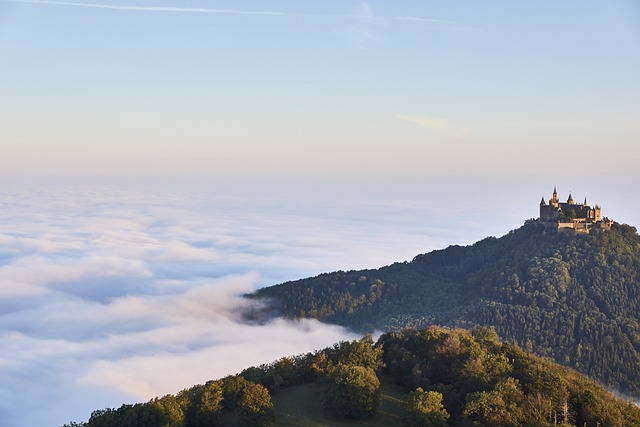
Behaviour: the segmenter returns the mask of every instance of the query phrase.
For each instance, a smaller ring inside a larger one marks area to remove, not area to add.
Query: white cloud
[[[51,425],[87,418],[91,410],[135,400],[143,400],[240,370],[251,365],[269,362],[278,357],[321,348],[350,335],[342,329],[313,322],[291,323],[277,321],[260,327],[240,322],[240,312],[250,304],[239,295],[286,278],[295,278],[336,265],[336,256],[330,250],[341,238],[329,238],[323,230],[313,231],[323,219],[296,221],[305,217],[275,208],[249,207],[247,199],[225,200],[198,197],[126,190],[22,191],[2,191],[3,209],[0,214],[0,346],[4,349],[0,361],[0,397],[0,418],[10,426]],[[42,408],[36,412],[29,405],[36,397]]]
[[[178,241],[168,243],[157,250],[158,255],[154,260],[158,262],[171,262],[194,261],[210,261],[212,262],[220,259],[215,249],[209,248],[201,248],[195,247],[185,242]]]
[[[464,139],[475,134],[479,130],[479,125],[477,124],[472,128],[470,123],[456,121],[446,118],[435,116],[416,114],[418,115],[400,115],[396,116],[396,119],[419,126],[430,131],[443,136],[452,137],[456,139]]]
[[[284,356],[315,350],[345,338],[355,338],[356,334],[349,334],[341,328],[328,326],[312,320],[306,320],[300,323],[278,321],[260,326],[255,326],[234,322],[223,322],[197,326],[192,324],[186,330],[198,344],[198,348],[166,350],[146,355],[138,355],[112,360],[99,360],[90,366],[87,373],[79,379],[79,384],[119,391],[138,400],[147,399],[151,396],[171,393],[194,384],[221,377],[233,372],[238,372],[247,367],[270,362]],[[165,337],[173,334],[163,331],[159,336]],[[172,331],[182,337],[181,331]]]
[[[451,124],[450,120],[445,119],[440,117],[421,115],[400,115],[396,117],[403,121],[415,124],[431,130],[442,131],[450,128]]]
[[[22,295],[44,295],[56,290],[84,293],[92,291],[83,288],[81,281],[88,278],[129,277],[150,277],[151,273],[140,260],[122,258],[115,256],[89,256],[77,259],[68,257],[60,259],[50,258],[40,255],[30,255],[13,260],[0,268],[0,297],[8,297]]]
[[[441,228],[457,210],[448,205],[446,220],[439,221],[422,182],[411,188],[386,181],[351,189],[326,187],[326,179],[320,187],[293,181],[255,184],[240,197],[212,188],[177,192],[104,188],[26,191],[0,190],[0,316],[0,377],[0,420],[13,427],[40,425],[59,425],[72,420],[86,420],[92,410],[147,399],[282,357],[321,348],[353,335],[343,329],[313,321],[289,322],[280,319],[258,327],[241,321],[239,313],[252,305],[240,296],[258,287],[339,269],[371,268],[411,258],[419,252],[484,236],[484,231],[460,228],[452,231]],[[31,405],[35,400],[41,405],[35,411]]]

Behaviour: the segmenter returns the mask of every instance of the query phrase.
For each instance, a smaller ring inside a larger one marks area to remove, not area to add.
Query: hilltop
[[[71,423],[65,427],[124,427],[285,426],[407,426],[510,426],[514,427],[583,426],[640,427],[640,409],[611,395],[597,384],[574,371],[530,354],[511,344],[500,342],[490,328],[477,328],[471,331],[433,327],[420,331],[410,330],[382,335],[375,344],[370,335],[356,341],[341,342],[322,350],[293,357],[286,357],[267,365],[245,369],[242,373],[205,383],[143,404],[123,405],[119,408],[94,411],[87,423]]]
[[[640,397],[640,238],[635,227],[614,223],[606,230],[594,229],[587,233],[556,233],[540,220],[529,220],[521,227],[499,238],[489,237],[469,246],[453,246],[417,256],[411,261],[398,263],[377,269],[335,272],[289,282],[259,290],[251,297],[265,300],[274,314],[292,318],[307,317],[351,327],[360,331],[398,331],[408,327],[422,328],[431,325],[471,328],[478,326],[492,326],[501,338],[584,373],[609,387]]]

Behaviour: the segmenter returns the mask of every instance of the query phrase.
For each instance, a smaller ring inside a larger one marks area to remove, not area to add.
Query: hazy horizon
[[[502,236],[538,214],[538,202],[557,186],[559,196],[601,205],[603,215],[634,226],[640,225],[640,7],[633,1],[446,2],[191,0],[0,0],[0,329],[1,419],[10,427],[50,425],[86,420],[91,410],[147,399],[283,356],[313,350],[353,336],[348,330],[314,322],[274,322],[260,327],[240,322],[236,313],[248,304],[238,296],[256,288],[334,270],[375,268],[454,244],[466,245],[488,236]]]

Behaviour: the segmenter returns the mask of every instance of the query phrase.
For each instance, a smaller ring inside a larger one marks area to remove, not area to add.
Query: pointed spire
[[[544,195],[543,195],[541,200],[540,205],[546,205],[544,197]]]
[[[587,199],[585,195],[584,201],[584,205],[587,206]]]
[[[571,192],[569,194],[569,199],[568,197],[567,203],[572,204],[574,203],[574,201],[572,197]]]
[[[551,198],[549,203],[554,205],[555,206],[558,202],[560,200],[558,200],[556,187],[554,185],[554,190],[552,198]]]

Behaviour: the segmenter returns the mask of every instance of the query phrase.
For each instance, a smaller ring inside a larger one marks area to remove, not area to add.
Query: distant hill
[[[640,427],[640,409],[608,393],[599,385],[574,371],[528,353],[514,345],[500,342],[490,328],[477,328],[471,331],[431,327],[421,331],[413,330],[384,334],[374,343],[370,335],[356,341],[342,342],[326,349],[293,357],[286,357],[267,365],[249,368],[239,374],[203,384],[141,404],[123,405],[119,408],[94,411],[87,423],[70,423],[65,427],[125,427],[298,426],[329,427],[367,426],[444,427],[499,426],[510,427],[579,426]]]
[[[291,318],[305,317],[348,326],[360,331],[398,331],[408,327],[421,328],[430,325],[471,328],[480,325],[494,327],[500,337],[586,374],[609,387],[634,396],[640,396],[640,238],[635,227],[614,223],[610,230],[574,235],[549,232],[536,220],[529,220],[521,227],[500,238],[486,238],[470,246],[454,246],[417,256],[411,261],[371,270],[334,272],[261,289],[250,297],[266,299],[274,313]]]

